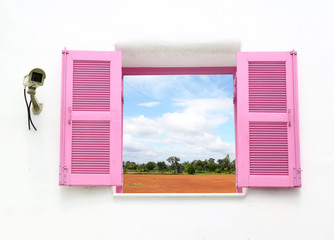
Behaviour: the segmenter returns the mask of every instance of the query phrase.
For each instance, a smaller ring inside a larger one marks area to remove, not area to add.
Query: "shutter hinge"
[[[63,51],[62,49],[62,54],[69,54],[69,52],[65,47]]]
[[[68,124],[70,125],[72,121],[72,111],[71,107],[68,107]]]
[[[291,127],[291,109],[288,109],[288,126]]]
[[[61,168],[61,181],[62,179],[61,183],[62,185],[66,184],[67,178],[67,168],[68,167],[64,166],[59,167]]]
[[[295,186],[299,186],[300,184],[301,172],[302,172],[301,168],[294,168],[294,180]]]
[[[291,52],[290,50],[290,55],[297,55],[297,51],[295,51],[294,48]]]

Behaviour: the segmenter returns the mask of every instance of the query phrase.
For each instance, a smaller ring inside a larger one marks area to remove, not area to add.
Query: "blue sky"
[[[204,160],[212,157],[216,159],[222,158],[229,153],[233,159],[235,155],[234,140],[233,84],[233,75],[183,75],[167,76],[124,76],[124,98],[125,102],[123,112],[124,123],[123,144],[123,161],[134,161],[140,163],[151,161],[164,161],[170,156],[180,157],[182,162],[198,159]]]

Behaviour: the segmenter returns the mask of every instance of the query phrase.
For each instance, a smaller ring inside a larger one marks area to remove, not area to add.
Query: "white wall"
[[[75,1],[1,0],[0,5],[0,69],[2,86],[0,96],[1,122],[0,226],[0,239],[118,239],[322,239],[333,239],[334,193],[332,189],[334,165],[334,109],[332,105],[334,101],[333,33],[334,9],[333,1],[294,1],[290,0],[282,1],[192,0],[186,1],[176,0],[160,1],[152,0],[130,1],[126,0],[118,1],[103,0],[85,1],[79,0]],[[149,41],[157,42],[164,41],[188,43],[205,42],[223,42],[227,39],[240,40],[242,51],[285,51],[294,48],[298,51],[299,70],[300,118],[302,174],[303,187],[299,189],[273,190],[250,189],[247,196],[241,199],[207,198],[145,198],[117,199],[112,197],[110,188],[100,187],[58,187],[58,179],[61,60],[61,50],[65,47],[75,50],[113,50],[115,43]],[[37,96],[45,107],[40,116],[33,118],[39,131],[28,131],[22,84],[23,76],[33,67],[41,67],[46,71],[47,77],[45,85],[37,90]]]

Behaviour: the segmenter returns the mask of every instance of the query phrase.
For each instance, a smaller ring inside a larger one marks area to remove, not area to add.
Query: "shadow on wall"
[[[118,198],[112,196],[112,187],[106,186],[59,186],[60,192],[60,205],[71,208],[76,208],[80,209],[82,205],[96,205],[105,202],[107,203],[111,201],[124,202],[150,202],[154,203],[157,201],[165,200],[171,203],[180,201],[189,203],[194,202],[216,202],[241,203],[239,204],[252,203],[255,198],[257,203],[262,204],[274,205],[283,203],[293,207],[301,205],[301,188],[248,188],[245,197],[223,197],[218,195],[216,196],[204,196],[188,197],[180,195],[180,196],[175,195],[172,197],[164,196],[160,194],[156,196],[135,196]]]
[[[258,200],[261,199],[261,202],[280,203],[284,202],[285,203],[289,205],[298,206],[300,206],[301,202],[301,188],[248,188],[247,191],[247,196],[244,198],[248,198],[251,202],[253,198]]]
[[[109,186],[59,186],[59,200],[60,206],[67,208],[67,207],[80,209],[84,205],[96,205],[101,203],[102,200],[104,202],[112,200],[112,188]]]

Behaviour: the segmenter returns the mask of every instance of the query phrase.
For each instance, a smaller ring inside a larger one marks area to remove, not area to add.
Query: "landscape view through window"
[[[235,145],[233,95],[233,75],[164,75],[162,76],[124,76],[123,142],[123,166],[124,174],[123,193],[216,193],[235,192]]]

